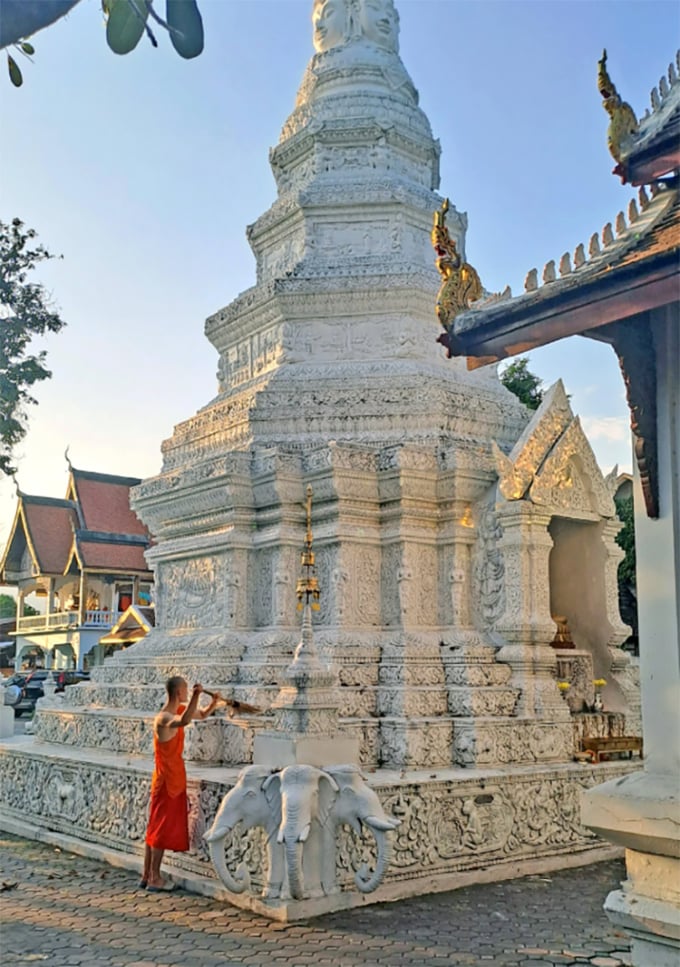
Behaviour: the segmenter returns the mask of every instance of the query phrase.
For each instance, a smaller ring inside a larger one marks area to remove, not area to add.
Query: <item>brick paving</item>
[[[554,967],[558,965],[589,964],[593,967],[619,967],[630,964],[628,939],[610,925],[602,909],[603,897],[624,878],[624,863],[615,860],[572,870],[492,884],[473,886],[450,892],[329,915],[304,923],[282,925],[214,900],[179,891],[164,895],[139,891],[135,874],[63,852],[53,847],[0,833],[0,934],[2,967],[215,967],[304,967],[378,967],[470,965],[509,967]]]

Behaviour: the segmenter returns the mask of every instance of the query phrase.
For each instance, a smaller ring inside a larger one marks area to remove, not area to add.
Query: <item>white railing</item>
[[[113,612],[106,610],[86,610],[84,617],[83,626],[94,626],[106,628],[110,627],[115,624],[121,615],[121,612]]]
[[[111,627],[118,619],[121,613],[104,610],[87,610],[82,625],[79,624],[79,611],[56,612],[49,614],[18,618],[16,631],[20,633],[56,630],[57,629],[74,629],[80,627],[95,627],[103,630]]]

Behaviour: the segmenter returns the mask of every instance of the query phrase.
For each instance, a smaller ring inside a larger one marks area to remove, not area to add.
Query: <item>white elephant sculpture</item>
[[[233,875],[227,866],[224,849],[225,837],[241,822],[243,831],[259,826],[264,828],[267,840],[268,875],[262,896],[274,898],[281,896],[284,877],[284,859],[282,846],[277,842],[281,821],[281,804],[279,776],[268,767],[253,765],[242,770],[235,785],[224,798],[211,827],[203,836],[208,843],[211,859],[220,878],[230,892],[242,893],[250,888],[250,876],[243,863]]]
[[[327,782],[331,792],[338,792],[338,787],[334,780],[322,770],[309,765],[292,765],[284,768],[280,773],[281,823],[277,839],[285,851],[289,892],[294,899],[302,899],[305,895],[303,867],[303,846],[308,842],[314,820],[323,827],[327,821],[327,808],[322,808],[323,799],[319,798],[319,788],[322,782]],[[321,891],[317,886],[321,879],[320,831],[315,830],[307,850],[319,853],[319,862],[312,865],[318,868],[318,875],[314,877],[314,885],[307,885],[307,895]],[[277,777],[273,775],[265,781],[265,786],[274,782]]]
[[[337,793],[330,810],[331,825],[328,833],[333,839],[328,845],[324,844],[324,856],[332,852],[334,858],[335,827],[342,824],[347,824],[359,835],[363,826],[369,827],[375,838],[377,847],[377,860],[374,872],[369,875],[365,864],[355,873],[355,884],[362,893],[371,893],[380,885],[389,865],[392,853],[392,845],[389,833],[398,827],[401,821],[386,814],[375,791],[368,786],[360,769],[354,765],[341,765],[327,768],[325,772],[336,781]],[[335,862],[333,862],[332,876],[335,880]]]
[[[363,893],[373,892],[382,881],[391,858],[391,833],[401,822],[386,814],[375,791],[368,786],[359,768],[354,765],[333,766],[324,770],[308,765],[290,765],[277,773],[264,766],[249,766],[242,771],[234,788],[225,796],[211,828],[204,837],[209,844],[211,858],[221,880],[232,893],[241,893],[250,888],[250,876],[243,865],[233,875],[227,867],[224,850],[225,836],[241,822],[243,830],[262,825],[266,832],[269,871],[263,896],[277,898],[289,894],[294,900],[337,891],[335,838],[338,825],[348,824],[359,834],[364,826],[372,832],[377,844],[376,869],[370,874],[365,864],[355,875],[355,885]]]

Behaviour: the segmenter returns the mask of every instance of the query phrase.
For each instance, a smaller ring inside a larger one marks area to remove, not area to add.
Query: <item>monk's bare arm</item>
[[[221,700],[221,697],[219,693],[213,693],[209,704],[204,708],[197,711],[195,718],[203,720],[207,718],[215,709]]]

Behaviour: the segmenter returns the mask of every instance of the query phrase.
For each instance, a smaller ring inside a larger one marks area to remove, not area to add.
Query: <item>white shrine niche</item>
[[[295,592],[305,531],[305,488],[312,485],[314,544],[322,599],[313,627],[318,655],[337,677],[333,721],[358,748],[358,758],[387,815],[401,821],[392,834],[392,857],[377,900],[452,887],[463,870],[502,875],[535,862],[560,866],[562,854],[595,858],[603,847],[578,823],[579,790],[636,765],[612,762],[597,769],[572,763],[579,732],[557,686],[554,609],[567,616],[580,649],[610,683],[611,696],[633,733],[639,716],[635,670],[619,647],[624,634],[616,608],[617,524],[610,495],[560,383],[532,415],[501,385],[494,366],[468,373],[464,361],[449,361],[436,342],[439,328],[434,309],[439,280],[430,243],[432,213],[439,209],[439,146],[398,52],[398,18],[391,0],[320,0],[314,6],[314,53],[270,161],[278,190],[272,206],[247,231],[257,266],[257,283],[207,319],[204,331],[217,352],[218,394],[162,443],[162,472],[134,489],[134,509],[155,537],[147,557],[156,574],[157,621],[147,637],[93,670],[91,682],[69,689],[59,707],[42,707],[36,716],[36,746],[0,750],[3,816],[120,851],[133,862],[143,833],[150,769],[151,725],[167,677],[178,673],[264,711],[197,722],[187,733],[192,851],[174,860],[183,875],[215,880],[203,834],[212,824],[221,799],[252,760],[258,737],[276,725],[276,705],[301,634]],[[297,908],[252,895],[229,899],[283,920],[353,904],[355,875],[374,862],[374,845],[345,825],[337,830],[338,879],[326,906]],[[245,863],[254,887],[267,884],[264,836],[257,828],[225,839],[231,869]],[[593,593],[568,578],[571,555],[594,574]],[[463,256],[468,217],[451,206],[448,223]],[[588,636],[577,622],[588,597]]]

